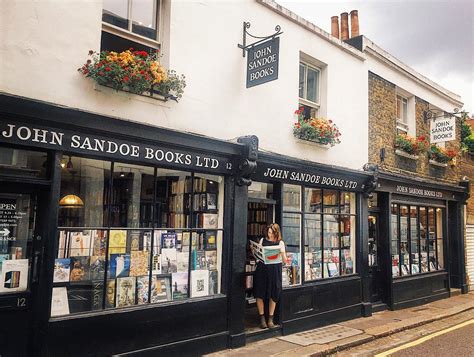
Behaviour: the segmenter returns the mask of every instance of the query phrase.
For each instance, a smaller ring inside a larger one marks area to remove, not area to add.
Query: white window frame
[[[299,65],[303,65],[310,68],[318,73],[317,97],[317,102],[314,102],[306,99],[307,93],[307,75],[308,71],[306,69],[305,74],[303,89],[303,98],[299,96],[299,103],[310,107],[315,109],[317,114],[320,108],[321,79],[321,70],[320,68],[309,63],[303,60],[299,60],[298,71],[298,79],[299,77]],[[299,87],[298,89],[298,97],[299,95]]]
[[[155,12],[157,37],[156,39],[152,39],[132,32],[133,21],[132,20],[132,0],[127,0],[128,2],[127,18],[128,22],[128,28],[126,29],[116,26],[107,22],[102,21],[102,29],[103,31],[123,38],[152,48],[159,49],[161,44],[160,39],[162,31],[162,0],[156,0],[154,12]]]
[[[398,110],[399,100],[400,98],[401,106],[401,114],[402,118],[399,118],[397,113],[396,115],[396,119],[397,129],[406,133],[407,133],[409,128],[408,121],[408,99],[404,96],[397,93],[396,96],[396,113]],[[404,109],[404,105],[405,103],[405,107]]]

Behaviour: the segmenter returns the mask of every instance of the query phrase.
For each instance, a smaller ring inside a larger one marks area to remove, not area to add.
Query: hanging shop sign
[[[293,184],[304,185],[312,185],[319,186],[323,188],[331,188],[340,190],[355,191],[361,192],[365,190],[365,183],[367,180],[367,176],[360,176],[348,174],[336,173],[332,173],[326,170],[316,169],[312,170],[271,165],[259,161],[256,172],[251,178],[256,181],[280,181]]]
[[[223,157],[169,148],[144,143],[80,133],[66,130],[58,130],[35,125],[6,122],[1,122],[0,127],[0,142],[33,146],[46,149],[59,150],[75,153],[93,155],[119,160],[129,160],[151,165],[158,164],[169,167],[176,167],[189,170],[193,169],[217,173],[232,173],[233,167],[231,160]]]
[[[456,117],[452,116],[454,117],[444,118],[444,117],[432,120],[430,128],[430,142],[433,143],[443,142],[455,140],[456,136]]]
[[[242,49],[242,54],[244,58],[248,51],[247,68],[247,76],[246,87],[248,88],[278,79],[279,55],[279,46],[280,42],[278,36],[282,34],[279,24],[275,28],[275,33],[269,36],[260,37],[251,34],[247,31],[251,26],[250,22],[243,22],[243,35],[242,44],[238,44],[238,47]],[[257,41],[247,45],[247,36],[257,39]]]
[[[268,41],[252,47],[248,50],[247,73],[247,78],[246,87],[248,88],[278,79],[279,55],[279,36]]]

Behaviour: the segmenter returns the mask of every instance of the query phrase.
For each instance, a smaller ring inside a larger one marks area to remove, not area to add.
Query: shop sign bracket
[[[271,35],[262,37],[253,35],[248,32],[248,30],[251,26],[250,22],[245,22],[244,20],[243,25],[243,37],[242,44],[238,44],[238,47],[242,49],[242,54],[244,58],[246,56],[246,52],[250,48],[267,40],[272,39],[272,40],[283,33],[281,29],[280,25],[276,25],[275,28],[275,33]],[[251,37],[252,38],[257,39],[259,40],[250,44],[247,44],[247,36]]]

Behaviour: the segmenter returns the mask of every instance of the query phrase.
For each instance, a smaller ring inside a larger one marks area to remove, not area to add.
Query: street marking
[[[411,342],[389,350],[376,355],[373,357],[386,357],[396,352],[418,345],[436,337],[447,333],[474,323],[474,319],[472,319],[451,327],[431,334],[423,337],[417,340]]]

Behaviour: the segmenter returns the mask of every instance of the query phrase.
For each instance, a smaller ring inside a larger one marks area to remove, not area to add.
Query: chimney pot
[[[349,37],[348,18],[348,14],[347,12],[343,12],[342,14],[341,12],[341,40],[347,40]]]
[[[358,10],[353,10],[350,12],[351,20],[351,38],[359,36],[359,27]]]
[[[339,39],[340,38],[339,31],[339,17],[337,16],[332,16],[331,19],[331,35]]]

